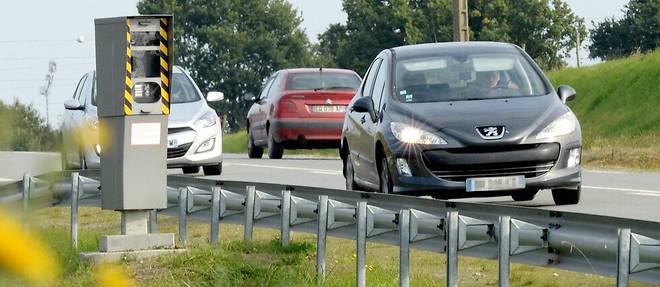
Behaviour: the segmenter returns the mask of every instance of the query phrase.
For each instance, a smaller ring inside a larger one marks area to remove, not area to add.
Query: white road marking
[[[621,188],[608,187],[588,186],[583,186],[585,185],[581,186],[584,188],[593,189],[612,190],[625,191],[636,193],[646,193],[659,194],[660,196],[660,190],[649,190],[641,189]]]
[[[330,174],[334,175],[339,174],[341,174],[341,171],[332,170],[320,169],[305,168],[295,167],[284,167],[280,166],[264,165],[252,164],[234,163],[230,163],[226,165],[233,166],[231,165],[239,166],[243,166],[261,168],[266,168],[279,169],[290,170],[305,171],[317,173]]]
[[[629,193],[629,194],[641,196],[660,197],[660,194],[656,193],[646,193],[636,192],[633,192]]]

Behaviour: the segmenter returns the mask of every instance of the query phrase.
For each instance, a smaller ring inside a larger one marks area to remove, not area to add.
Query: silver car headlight
[[[214,111],[210,111],[205,114],[201,117],[195,122],[195,126],[199,128],[203,128],[210,127],[216,124],[217,120],[217,115]]]
[[[536,137],[536,139],[541,139],[566,135],[572,133],[576,130],[577,124],[577,120],[575,116],[572,112],[568,112],[555,120],[543,129]]]
[[[397,139],[405,143],[412,144],[448,144],[445,140],[438,136],[428,131],[406,124],[398,122],[392,122],[390,126],[393,134]]]

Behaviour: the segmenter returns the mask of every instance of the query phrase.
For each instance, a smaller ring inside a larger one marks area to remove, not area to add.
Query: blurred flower
[[[16,275],[35,285],[45,285],[54,281],[59,274],[60,269],[53,252],[41,241],[31,234],[26,233],[20,224],[14,221],[8,213],[0,209],[0,268],[5,270],[9,273]]]
[[[103,264],[98,267],[95,273],[95,286],[100,287],[125,287],[134,286],[135,284],[133,280],[125,274],[125,273],[119,266],[108,264]]]

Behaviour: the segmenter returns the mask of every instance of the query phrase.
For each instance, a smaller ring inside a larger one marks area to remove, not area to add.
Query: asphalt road
[[[467,199],[457,199],[457,201],[482,202],[488,202],[502,204],[527,206],[555,210],[604,215],[660,222],[660,173],[642,173],[595,171],[584,170],[583,175],[583,189],[581,202],[577,205],[555,206],[549,190],[542,190],[533,201],[525,202],[513,202],[510,197],[502,197]],[[260,182],[309,186],[343,189],[345,185],[341,170],[343,165],[339,159],[331,158],[314,158],[285,156],[282,160],[259,159],[248,159],[246,155],[226,154],[224,159],[222,176],[206,177],[211,179],[226,180],[255,181]],[[178,169],[169,173],[181,173]]]

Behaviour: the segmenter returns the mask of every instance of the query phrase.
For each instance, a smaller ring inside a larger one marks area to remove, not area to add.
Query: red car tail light
[[[278,107],[278,111],[281,113],[290,113],[295,112],[297,111],[297,107],[295,103],[293,101],[284,99],[280,101]]]

